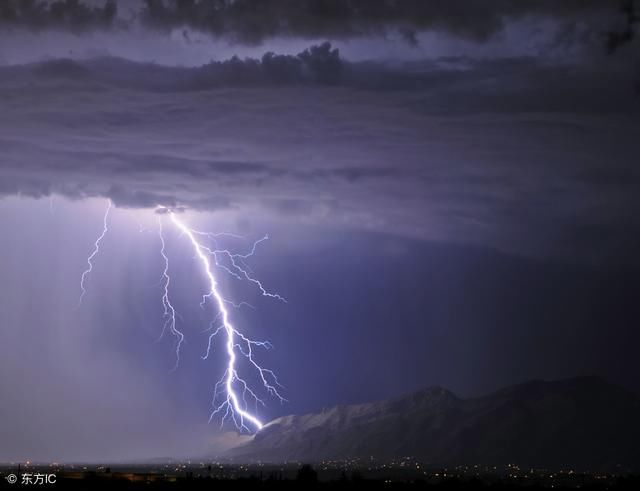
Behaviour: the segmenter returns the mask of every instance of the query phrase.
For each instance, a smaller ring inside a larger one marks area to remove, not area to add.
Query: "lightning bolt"
[[[175,213],[169,211],[169,215],[173,223],[189,240],[193,247],[209,285],[208,293],[203,297],[203,303],[208,297],[215,301],[218,313],[212,322],[211,330],[219,319],[220,324],[209,337],[205,359],[209,356],[212,339],[223,331],[226,336],[226,345],[227,365],[222,377],[216,384],[214,389],[213,404],[214,408],[210,417],[210,421],[217,415],[222,414],[221,425],[229,418],[239,430],[250,431],[247,422],[259,431],[264,424],[248,410],[247,396],[255,402],[264,405],[263,400],[255,393],[238,373],[237,361],[239,356],[243,357],[255,371],[267,393],[277,398],[282,402],[286,400],[279,393],[278,388],[282,388],[273,372],[260,366],[254,358],[253,348],[258,347],[270,349],[271,343],[251,340],[238,331],[231,322],[226,300],[219,291],[217,282],[212,270],[210,256],[214,258],[215,264],[240,279],[244,279],[258,286],[263,295],[285,301],[281,296],[268,292],[259,281],[254,278],[240,264],[242,260],[253,254],[258,243],[266,239],[266,237],[255,243],[251,251],[245,255],[234,254],[224,249],[212,249],[198,240],[196,236],[213,236],[191,229],[179,220]],[[229,259],[231,267],[218,264],[218,256],[224,256]]]
[[[159,340],[163,337],[168,327],[172,334],[177,340],[175,348],[176,362],[173,370],[177,369],[180,361],[180,348],[184,340],[184,335],[176,326],[176,311],[169,298],[169,288],[171,279],[168,273],[169,267],[169,259],[165,251],[165,243],[163,231],[162,217],[158,217],[158,232],[161,244],[161,248],[160,252],[164,262],[164,269],[162,273],[163,287],[162,303],[164,311],[164,324]]]
[[[272,345],[267,341],[255,341],[245,336],[232,324],[227,306],[238,308],[245,306],[253,307],[245,302],[235,303],[222,296],[212,266],[219,268],[239,280],[247,281],[257,287],[264,296],[287,302],[284,298],[267,290],[259,280],[255,278],[245,260],[254,255],[259,244],[269,239],[265,236],[256,241],[247,253],[239,254],[218,247],[217,239],[222,236],[242,237],[232,234],[215,234],[192,229],[180,220],[172,210],[161,208],[164,213],[168,213],[172,222],[182,234],[188,238],[196,254],[208,283],[208,291],[202,298],[201,307],[204,308],[207,299],[213,299],[217,312],[206,331],[210,331],[206,352],[202,358],[207,359],[210,355],[214,338],[220,334],[224,333],[226,340],[225,346],[227,362],[223,375],[215,384],[210,421],[217,415],[221,415],[221,428],[227,420],[231,420],[239,431],[251,431],[250,425],[258,431],[264,426],[254,413],[250,412],[247,397],[256,405],[265,403],[239,374],[238,361],[244,359],[262,385],[262,390],[283,402],[286,401],[279,392],[282,387],[273,371],[263,367],[257,362],[254,353],[254,348],[272,349]],[[163,314],[164,322],[160,340],[168,329],[176,339],[175,353],[176,359],[174,370],[178,367],[180,360],[180,349],[186,336],[177,328],[176,318],[178,314],[170,299],[169,293],[171,282],[169,271],[169,259],[166,250],[162,215],[158,219],[158,233],[160,241],[160,252],[164,265],[161,277]],[[85,283],[88,276],[93,271],[93,261],[100,250],[100,244],[108,232],[108,219],[112,204],[110,199],[103,218],[103,231],[94,243],[94,248],[87,260],[87,269],[83,272],[80,282],[81,293],[78,304],[80,306],[86,292]],[[214,242],[213,248],[198,239],[204,238]]]
[[[94,248],[87,260],[88,267],[82,274],[80,282],[81,293],[76,308],[77,310],[81,305],[86,292],[85,283],[87,276],[93,271],[93,259],[99,252],[100,243],[106,235],[108,231],[108,219],[112,204],[111,200],[108,200],[108,204],[103,219],[103,231],[94,243]]]
[[[269,239],[266,235],[255,242],[249,252],[245,254],[232,253],[227,249],[212,249],[204,245],[200,245],[203,250],[214,257],[216,265],[234,277],[239,280],[246,280],[256,285],[264,296],[276,299],[286,303],[286,300],[280,295],[267,291],[261,282],[252,276],[249,271],[251,269],[245,264],[244,260],[254,255],[256,251],[257,245]],[[230,266],[225,265],[218,260],[222,257],[228,259]],[[203,304],[207,297],[212,295],[209,293],[203,296]],[[203,234],[201,231],[197,234]]]

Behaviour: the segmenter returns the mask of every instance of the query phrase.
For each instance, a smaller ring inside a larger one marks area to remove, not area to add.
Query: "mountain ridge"
[[[461,398],[444,388],[435,386],[392,399],[368,403],[333,406],[319,413],[283,416],[270,422],[247,442],[227,452],[226,457],[251,461],[314,461],[369,457],[384,459],[402,456],[416,457],[434,465],[483,464],[513,463],[535,467],[573,467],[591,470],[618,467],[640,470],[640,424],[637,417],[640,413],[640,396],[594,376],[585,376],[555,381],[533,380],[501,389],[480,397]]]

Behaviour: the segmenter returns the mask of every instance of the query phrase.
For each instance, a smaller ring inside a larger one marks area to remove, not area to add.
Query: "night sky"
[[[316,411],[331,405],[379,400],[438,384],[462,396],[474,396],[533,378],[554,379],[591,373],[640,392],[640,166],[640,75],[637,40],[617,2],[571,0],[448,2],[362,0],[176,1],[38,1],[8,0],[0,10],[0,460],[103,460],[193,456],[217,451],[236,438],[216,420],[208,424],[212,391],[225,362],[219,350],[203,361],[212,312],[198,306],[207,284],[187,240],[168,225],[165,236],[172,277],[172,298],[186,339],[177,371],[172,336],[162,337],[161,257],[157,206],[171,207],[194,229],[243,235],[221,239],[223,245],[243,253],[267,233],[269,238],[246,263],[265,286],[286,298],[286,303],[260,295],[253,286],[216,270],[226,297],[255,306],[231,311],[237,327],[254,338],[271,340],[275,348],[259,353],[260,361],[279,375],[288,403],[267,398],[257,412],[264,421],[286,414]],[[82,276],[110,199],[115,205],[80,308],[76,309]]]

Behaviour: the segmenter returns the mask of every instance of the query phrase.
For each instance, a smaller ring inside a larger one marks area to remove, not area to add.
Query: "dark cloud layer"
[[[626,0],[621,3],[621,13],[624,14],[624,19],[617,27],[610,30],[607,34],[607,45],[609,52],[616,52],[620,47],[632,42],[636,36],[636,28],[638,23],[640,23],[640,9],[634,0]]]
[[[547,17],[573,23],[604,16],[610,17],[617,12],[617,3],[594,0],[542,0],[538,1],[494,0],[479,2],[469,2],[465,0],[432,1],[412,0],[397,1],[389,0],[145,0],[133,14],[118,16],[118,10],[123,10],[132,4],[108,0],[99,7],[79,0],[5,0],[0,7],[0,25],[36,29],[70,29],[76,31],[110,28],[126,29],[139,24],[155,29],[166,30],[178,28],[193,29],[237,42],[250,44],[259,43],[269,38],[282,37],[346,39],[370,36],[385,36],[398,32],[408,43],[416,43],[416,33],[426,30],[440,30],[469,39],[484,40],[503,29],[507,21],[532,16]]]
[[[24,27],[35,30],[54,29],[67,29],[77,32],[83,32],[95,29],[104,29],[114,27],[117,15],[117,0],[105,0],[101,6],[96,6],[80,0],[3,0],[0,4],[0,27]]]
[[[637,117],[640,105],[626,61],[603,57],[600,64],[554,63],[528,58],[479,61],[462,58],[395,64],[344,61],[328,43],[291,55],[266,54],[260,59],[232,59],[193,68],[168,67],[103,57],[83,61],[61,60],[1,68],[2,112],[0,116],[0,194],[40,197],[58,193],[72,198],[109,197],[121,208],[152,208],[158,205],[213,210],[254,211],[313,223],[325,223],[450,242],[473,243],[527,255],[568,257],[573,260],[634,262],[640,228],[638,220]]]
[[[84,60],[58,59],[24,65],[0,67],[4,85],[67,83],[85,89],[92,87],[97,90],[106,86],[147,91],[172,92],[211,90],[221,88],[246,88],[312,86],[337,86],[362,90],[420,92],[428,100],[429,94],[456,95],[445,100],[439,96],[429,110],[441,107],[445,112],[507,111],[542,110],[582,112],[632,110],[638,107],[638,100],[632,97],[635,80],[634,66],[627,57],[600,57],[589,63],[571,62],[565,63],[526,56],[492,59],[475,59],[467,57],[444,57],[427,60],[390,64],[382,62],[352,62],[342,58],[340,52],[328,42],[309,47],[296,55],[285,55],[267,52],[260,58],[241,58],[234,56],[224,61],[212,61],[199,67],[180,67],[136,62],[114,57],[101,57]]]
[[[437,29],[445,30],[464,37],[484,39],[503,28],[505,19],[533,15],[569,17],[587,13],[592,14],[608,10],[604,2],[571,0],[562,2],[552,1],[523,2],[508,0],[494,0],[482,2],[470,2],[461,0],[430,2],[418,0],[397,1],[389,0],[273,0],[258,2],[247,0],[225,1],[204,1],[193,0],[164,2],[160,0],[146,0],[146,7],[142,14],[143,22],[152,26],[166,28],[186,26],[220,36],[229,36],[239,41],[252,43],[259,42],[269,37],[280,36],[345,38],[388,34],[392,31],[401,32],[410,42],[415,42],[415,33],[420,30]]]
[[[366,79],[358,73],[342,73],[346,63],[341,59],[338,51],[327,42],[320,45],[310,47],[296,55],[279,55],[269,51],[259,59],[233,57],[224,61],[213,61],[204,66],[192,68],[163,66],[151,63],[137,63],[117,58],[104,58],[86,61],[75,61],[71,59],[53,60],[20,67],[0,67],[0,70],[9,82],[14,77],[17,83],[21,83],[25,75],[45,80],[57,79],[74,80],[83,83],[96,83],[148,90],[201,90],[219,87],[244,87],[290,85],[329,85],[336,84],[347,85],[362,84]]]

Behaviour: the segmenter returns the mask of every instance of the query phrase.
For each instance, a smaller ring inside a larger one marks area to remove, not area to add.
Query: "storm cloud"
[[[69,29],[76,32],[84,32],[95,29],[105,29],[113,27],[117,14],[117,2],[113,0],[106,0],[101,7],[81,0],[55,0],[51,1],[33,0],[5,0],[0,6],[0,27],[9,28],[23,27],[34,30],[57,29]]]
[[[618,10],[614,2],[572,0],[560,2],[549,0],[530,2],[507,0],[493,0],[477,3],[460,0],[441,2],[374,0],[267,0],[260,2],[245,0],[145,0],[134,4],[137,8],[128,8],[133,4],[107,0],[100,5],[80,0],[31,1],[9,0],[4,2],[0,10],[0,25],[40,30],[49,28],[66,29],[82,32],[97,29],[126,29],[139,25],[159,30],[189,29],[231,39],[235,42],[253,44],[275,37],[320,38],[343,39],[372,36],[384,36],[398,32],[409,43],[415,44],[417,32],[428,30],[443,30],[461,37],[484,40],[503,29],[508,21],[531,16],[545,17],[573,23],[604,15],[613,16]]]
[[[483,40],[503,29],[506,19],[536,15],[562,18],[566,19],[612,12],[612,6],[596,1],[540,2],[521,2],[506,0],[495,0],[479,3],[472,3],[461,0],[442,2],[428,2],[413,0],[399,2],[387,0],[353,0],[349,1],[331,0],[271,0],[256,4],[246,0],[234,1],[188,1],[164,2],[160,0],[146,0],[141,15],[142,22],[153,27],[168,28],[187,27],[221,36],[229,36],[240,42],[256,43],[273,36],[287,36],[307,38],[347,38],[376,35],[387,35],[395,31],[400,33],[410,42],[415,43],[416,31],[434,29],[446,30],[460,36]]]
[[[640,209],[636,190],[640,177],[633,161],[638,138],[635,112],[638,106],[625,64],[609,59],[610,70],[600,76],[588,66],[544,63],[525,58],[481,62],[467,59],[448,59],[393,67],[383,63],[346,62],[328,43],[291,56],[267,53],[260,59],[234,59],[193,68],[166,67],[110,58],[81,61],[65,60],[2,68],[5,103],[0,122],[3,150],[0,193],[39,197],[58,194],[72,198],[109,197],[120,207],[184,206],[199,209],[249,209],[267,203],[265,210],[290,215],[292,202],[300,219],[340,224],[428,239],[480,244],[522,254],[571,256],[575,259],[634,256],[635,240],[620,241],[619,237],[640,227],[633,210]],[[595,250],[575,249],[589,229],[594,236],[608,236]],[[493,82],[497,76],[504,82],[497,87]]]

